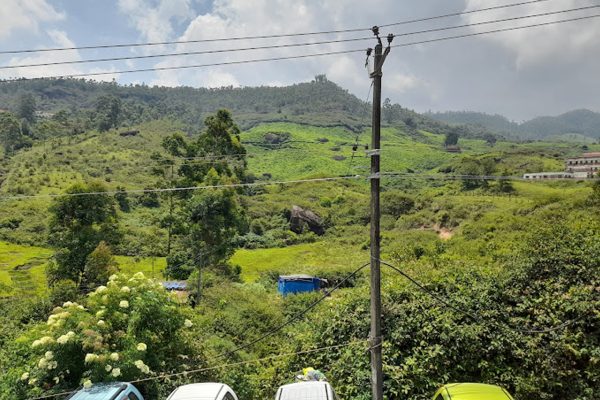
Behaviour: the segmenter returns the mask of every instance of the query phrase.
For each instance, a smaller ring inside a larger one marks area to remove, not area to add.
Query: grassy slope
[[[42,293],[46,287],[44,270],[48,261],[54,252],[50,249],[33,246],[22,246],[0,241],[0,285],[5,285],[0,287],[0,297],[11,293],[10,287],[18,293]],[[149,257],[138,258],[122,256],[115,257],[121,271],[132,273],[142,271],[148,276],[160,277],[160,273],[166,267],[166,260],[162,257],[153,258]]]
[[[158,148],[164,135],[179,131],[178,127],[167,121],[157,121],[139,127],[141,134],[133,137],[122,137],[114,132],[102,135],[90,133],[70,139],[57,139],[20,153],[11,160],[10,170],[0,190],[3,194],[57,194],[79,179],[103,179],[110,188],[122,186],[132,189],[153,186],[156,178],[150,175],[150,153]],[[359,149],[350,169],[351,146],[356,135],[342,128],[323,128],[285,123],[271,123],[258,126],[241,134],[244,142],[261,142],[265,134],[271,132],[288,132],[294,142],[290,148],[274,150],[252,144],[247,144],[250,171],[258,176],[269,172],[273,181],[348,174],[367,174],[368,160]],[[580,149],[571,145],[539,142],[518,145],[510,142],[499,142],[493,149],[480,140],[461,140],[462,154],[449,154],[442,150],[443,136],[425,132],[408,135],[391,128],[384,128],[383,133],[383,148],[382,163],[384,171],[437,172],[438,167],[451,164],[465,155],[498,157],[498,167],[515,172],[532,169],[561,170],[563,156],[579,153]],[[244,280],[255,280],[263,271],[274,270],[285,272],[310,272],[318,266],[349,267],[366,260],[365,243],[369,233],[365,226],[355,226],[328,233],[324,240],[276,249],[239,250],[231,261],[242,266]],[[267,188],[266,194],[248,198],[251,214],[258,216],[296,204],[309,208],[343,223],[348,208],[324,207],[320,202],[325,198],[345,197],[347,202],[356,205],[358,214],[365,213],[368,197],[366,181],[329,184],[299,184],[282,187],[274,186]],[[445,189],[431,189],[435,200],[444,199],[441,209],[450,209],[451,202],[465,209],[471,207],[482,213],[484,222],[495,223],[523,209],[583,195],[582,189],[566,183],[517,183],[517,198],[493,197],[476,192],[467,194]],[[48,199],[5,201],[0,211],[0,223],[16,217],[21,220],[19,229],[0,228],[1,237],[32,244],[40,243],[46,223]],[[43,266],[52,251],[38,247],[27,247],[1,243],[0,248],[0,283],[15,285],[10,273],[15,266],[34,261],[25,274],[33,284],[33,290],[44,290]],[[422,210],[423,218],[433,222],[420,228],[404,228],[402,218],[397,222],[384,217],[384,246],[396,247],[411,243],[426,230],[433,231],[438,211]],[[123,224],[131,235],[140,235],[153,231],[153,216],[160,211],[138,207],[132,213],[122,214]],[[138,260],[128,257],[117,257],[124,270],[152,273],[152,262],[150,258]],[[464,242],[460,225],[448,243],[455,253],[476,257],[472,250],[462,250]],[[164,268],[164,258],[156,258],[154,268],[156,273]],[[366,132],[359,137],[359,143],[368,142]],[[341,161],[333,160],[340,155],[347,158]],[[326,143],[318,143],[319,138],[328,138]],[[384,185],[393,184],[394,180],[385,180]]]

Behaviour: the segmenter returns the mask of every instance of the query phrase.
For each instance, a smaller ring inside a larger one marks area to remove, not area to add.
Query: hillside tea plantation
[[[240,399],[271,399],[279,386],[291,381],[307,365],[323,372],[341,399],[371,399],[369,364],[369,270],[358,268],[369,262],[369,158],[366,152],[370,137],[368,106],[335,84],[322,78],[309,83],[283,87],[201,89],[128,86],[79,80],[47,80],[4,83],[0,91],[0,101],[8,111],[0,122],[2,130],[19,126],[17,93],[31,93],[39,110],[48,113],[29,124],[30,132],[3,139],[0,173],[0,399],[25,399],[62,393],[102,382],[133,381],[147,399],[164,399],[178,385],[195,382],[223,382],[234,388]],[[564,170],[564,158],[600,150],[600,145],[587,141],[525,141],[479,128],[451,125],[386,102],[382,132],[381,257],[390,266],[382,265],[384,387],[386,399],[428,399],[445,382],[483,382],[501,385],[518,399],[592,400],[600,391],[600,188],[598,180],[521,180],[523,173]],[[280,275],[308,274],[322,279],[323,291],[281,296],[276,285]],[[458,135],[459,153],[445,148],[450,133]],[[166,290],[163,283],[186,285],[184,292]]]

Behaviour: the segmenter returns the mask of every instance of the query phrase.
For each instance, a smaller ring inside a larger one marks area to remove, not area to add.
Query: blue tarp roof
[[[289,275],[285,276],[280,276],[278,280],[278,291],[285,296],[289,294],[295,293],[308,292],[319,290],[321,283],[321,279],[307,275]]]
[[[163,287],[167,290],[186,290],[187,288],[187,282],[185,281],[166,281],[162,282]]]

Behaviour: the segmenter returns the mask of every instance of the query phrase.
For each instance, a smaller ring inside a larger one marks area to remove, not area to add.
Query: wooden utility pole
[[[370,340],[371,362],[372,396],[373,400],[383,400],[382,344],[381,325],[381,284],[380,261],[380,139],[382,67],[389,52],[393,35],[388,35],[388,44],[384,53],[378,27],[374,27],[373,32],[377,38],[378,42],[375,48],[373,73],[369,74],[373,80],[372,138],[371,143],[371,149],[368,153],[371,159],[370,184],[371,197],[370,242],[371,307],[370,305],[371,321]]]

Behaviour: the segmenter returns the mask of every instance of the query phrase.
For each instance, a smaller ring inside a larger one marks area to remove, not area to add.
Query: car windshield
[[[280,397],[276,400],[327,400],[328,398],[325,384],[315,384],[313,385],[292,385],[288,387],[283,387]]]
[[[117,385],[98,385],[90,388],[81,390],[67,400],[109,400],[113,398],[121,389],[121,387]]]

